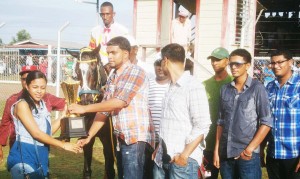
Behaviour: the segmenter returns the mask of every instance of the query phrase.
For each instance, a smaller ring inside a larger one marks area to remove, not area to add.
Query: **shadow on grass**
[[[82,179],[83,161],[83,153],[79,154],[75,154],[58,148],[52,147],[51,146],[49,158],[50,166],[50,179]],[[94,146],[93,158],[92,163],[92,178],[103,178],[104,174],[104,158],[102,150],[102,146],[99,139],[96,139]],[[0,179],[11,179],[10,174],[7,170],[6,164],[6,160],[8,153],[9,148],[5,146],[4,151],[5,159],[0,165]],[[76,141],[70,141],[73,143]]]

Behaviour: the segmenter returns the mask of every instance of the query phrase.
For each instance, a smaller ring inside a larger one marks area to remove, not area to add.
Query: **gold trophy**
[[[68,114],[67,117],[63,118],[61,121],[61,134],[59,138],[63,140],[66,139],[75,138],[86,137],[87,133],[85,125],[84,117],[76,114]],[[61,83],[61,87],[63,92],[68,106],[73,103],[76,103],[78,91],[78,88],[80,84],[80,81],[76,81],[71,78],[71,76],[67,75],[67,80],[66,80]]]

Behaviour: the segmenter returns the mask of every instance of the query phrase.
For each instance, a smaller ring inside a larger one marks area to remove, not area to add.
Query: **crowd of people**
[[[28,55],[20,55],[19,60],[17,55],[15,54],[5,55],[4,60],[3,58],[3,63],[0,63],[0,74],[3,74],[4,76],[17,75],[22,69],[22,67],[27,66],[38,66],[41,72],[42,72],[46,75],[47,79],[52,79],[53,84],[54,83],[56,79],[56,67],[57,69],[56,57],[49,56],[45,55],[34,55],[31,53],[26,54]],[[65,78],[66,74],[71,74],[71,75],[75,73],[74,69],[75,69],[74,64],[76,63],[76,59],[75,58],[67,57],[62,57],[60,63],[60,68],[62,71],[61,79]],[[0,62],[2,62],[1,59]]]
[[[46,93],[47,80],[44,74],[37,70],[36,66],[24,66],[20,73],[21,83],[23,88],[21,92],[8,98],[5,108],[0,128],[0,157],[3,161],[2,146],[6,146],[7,138],[10,138],[10,151],[7,161],[7,166],[13,178],[21,178],[25,175],[41,175],[49,178],[48,165],[49,145],[56,146],[75,153],[80,153],[83,149],[103,126],[107,120],[112,120],[114,134],[117,140],[116,147],[117,169],[119,178],[132,179],[152,178],[159,179],[172,178],[170,179],[184,178],[199,179],[199,167],[205,162],[205,177],[215,179],[220,175],[223,179],[245,178],[258,179],[262,177],[261,167],[266,166],[269,178],[273,179],[300,178],[300,136],[300,74],[293,69],[294,60],[291,53],[287,50],[277,50],[272,53],[268,69],[272,71],[272,78],[265,85],[248,74],[252,59],[251,55],[246,49],[237,49],[230,52],[222,47],[215,48],[207,58],[210,62],[215,73],[212,77],[202,82],[193,76],[189,71],[185,71],[186,57],[186,46],[176,43],[170,43],[161,49],[159,58],[153,63],[154,74],[147,73],[147,69],[138,64],[136,44],[126,36],[128,32],[126,28],[114,21],[113,5],[109,2],[104,2],[100,8],[100,13],[104,26],[97,26],[92,30],[90,44],[90,48],[94,48],[101,44],[100,55],[103,63],[111,69],[106,85],[103,100],[99,103],[86,105],[72,104],[66,108],[64,100]],[[50,134],[57,132],[61,120],[55,120],[52,124],[48,113],[52,110],[63,110],[61,118],[67,113],[75,114],[96,113],[93,124],[86,138],[80,139],[74,144],[53,139]],[[267,145],[267,154],[265,158],[265,149]],[[187,16],[182,11],[181,16]],[[227,72],[228,66],[231,73]]]

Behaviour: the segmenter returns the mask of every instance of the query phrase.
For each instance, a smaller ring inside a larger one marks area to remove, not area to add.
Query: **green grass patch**
[[[50,171],[51,179],[82,179],[83,161],[83,154],[76,154],[69,152],[63,150],[55,147],[51,147],[49,158],[50,166]],[[102,151],[102,145],[99,139],[96,139],[94,146],[93,158],[92,165],[92,178],[103,178],[104,174],[104,157]],[[6,160],[9,151],[9,147],[4,147],[4,162],[0,163],[0,179],[11,179],[10,174],[7,170],[6,164]],[[76,142],[76,139],[72,139],[71,142],[74,143]]]

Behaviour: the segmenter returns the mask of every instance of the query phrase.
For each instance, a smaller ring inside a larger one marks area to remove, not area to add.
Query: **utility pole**
[[[57,67],[56,72],[56,96],[59,97],[60,87],[60,70],[61,72],[60,65],[60,59],[61,51],[60,53],[61,47],[60,48],[61,44],[61,32],[70,24],[68,20],[59,30],[58,33],[58,37],[57,52],[57,60],[56,69]]]

